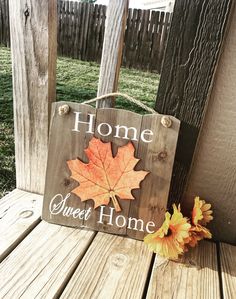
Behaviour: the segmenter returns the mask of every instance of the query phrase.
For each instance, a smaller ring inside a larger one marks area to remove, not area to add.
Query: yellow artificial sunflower
[[[195,247],[199,241],[205,238],[211,239],[212,237],[212,235],[209,230],[205,227],[199,224],[195,225],[197,226],[191,226],[190,230],[189,231],[189,236],[186,240],[185,238],[185,243],[191,247]]]
[[[211,204],[207,204],[204,200],[200,200],[200,198],[199,197],[195,197],[194,201],[194,205],[192,213],[192,221],[193,225],[198,225],[196,224],[205,225],[213,219],[212,213],[213,213],[211,209]]]
[[[205,225],[213,219],[211,207],[211,205],[206,203],[203,199],[201,201],[199,197],[195,197],[194,202],[194,206],[192,211],[192,215],[191,219],[192,225],[189,231],[189,236],[185,241],[186,244],[192,247],[195,247],[199,241],[205,238],[211,239],[212,235],[209,230],[205,227],[203,226]]]
[[[144,239],[144,242],[148,245],[149,249],[153,251],[161,256],[168,258],[177,259],[179,254],[182,254],[184,251],[184,246],[185,242],[189,237],[189,232],[191,225],[187,222],[187,218],[183,216],[181,212],[180,213],[180,208],[177,209],[176,205],[173,205],[173,209],[174,211],[172,217],[168,211],[165,215],[165,220],[163,224],[159,229],[159,230],[152,234],[148,234]]]

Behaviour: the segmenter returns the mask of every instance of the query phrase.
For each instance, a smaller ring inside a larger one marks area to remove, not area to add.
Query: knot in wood
[[[66,103],[65,105],[59,106],[58,110],[58,114],[61,116],[68,114],[70,110],[70,108]]]
[[[31,217],[33,215],[33,211],[31,210],[23,210],[25,211],[21,211],[19,214],[19,217],[21,218],[25,218],[23,219]]]
[[[172,121],[170,117],[168,116],[163,116],[161,119],[161,123],[164,127],[169,128],[172,126]]]
[[[158,156],[158,160],[160,161],[164,161],[167,157],[168,156],[166,151],[163,151],[159,153]]]
[[[29,11],[29,9],[27,7],[24,12],[25,17],[28,18],[30,14]]]
[[[113,257],[112,255],[112,264],[117,267],[122,267],[127,263],[127,259],[128,259],[126,255],[119,253],[117,255],[116,253]]]

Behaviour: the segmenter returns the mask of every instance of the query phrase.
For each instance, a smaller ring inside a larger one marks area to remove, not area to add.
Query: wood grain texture
[[[48,140],[48,132],[50,109],[51,102],[55,100],[55,82],[56,60],[56,27],[57,23],[56,12],[56,1],[52,0],[43,0],[39,2],[31,0],[26,2],[22,0],[9,0],[10,13],[11,43],[13,70],[13,84],[15,139],[16,165],[16,173],[17,187],[24,190],[39,193],[43,193],[45,179],[46,163]]]
[[[40,218],[42,203],[42,196],[36,194],[30,193],[16,189],[4,197],[0,201],[0,262],[13,250],[36,225],[40,222]]]
[[[99,96],[113,92],[117,91],[118,82],[121,63],[122,57],[123,45],[126,22],[128,11],[129,0],[110,0],[107,11],[107,15],[106,26],[103,45],[102,59],[101,60],[100,71],[97,96]],[[110,107],[114,105],[114,99],[106,99],[98,102],[96,107]]]
[[[220,243],[220,254],[222,282],[223,294],[225,299],[233,299],[236,293],[236,246],[228,245],[230,244]]]
[[[112,134],[106,137],[101,135],[96,131],[95,136],[96,137],[105,142],[112,142],[112,147],[113,157],[115,157],[118,151],[118,147],[126,145],[129,141],[128,138],[132,139],[134,136],[133,129],[129,130],[127,134],[127,139],[113,137],[115,134],[115,128],[114,126],[118,124],[123,125],[129,128],[131,127],[136,128],[137,132],[137,140],[139,140],[140,136],[140,132],[142,120],[142,115],[129,111],[125,111],[121,109],[112,109],[107,108],[103,109],[97,109],[95,131],[100,123],[109,123],[112,127]],[[85,224],[90,228],[106,232],[126,235],[126,226],[122,227],[106,225],[96,223],[99,221],[100,209],[96,209],[98,210],[94,210],[93,214]],[[130,200],[125,200],[119,199],[119,204],[122,210],[121,212],[114,211],[114,218],[119,215],[123,215],[127,221],[129,213],[130,204]],[[114,206],[111,200],[110,203],[104,210],[104,214],[109,214],[109,208]],[[133,141],[133,144],[137,152],[139,141]],[[86,204],[86,208],[95,206],[94,205],[93,201]],[[124,130],[120,130],[123,132],[120,135],[124,134]],[[103,132],[106,134],[105,129]]]
[[[87,252],[61,296],[62,299],[68,298],[73,299],[78,298],[82,299],[93,298],[99,299],[108,298],[142,298],[146,279],[150,265],[152,255],[147,249],[143,242],[133,240],[125,238],[110,235],[102,233],[98,233]]]
[[[10,40],[9,15],[9,1],[7,0],[0,0],[0,44],[6,46],[10,47]]]
[[[172,170],[174,161],[180,123],[176,118],[170,117],[172,124],[170,128],[164,127],[161,123],[163,116],[158,114],[153,115],[144,115],[142,121],[141,132],[147,128],[155,132],[152,143],[139,143],[136,157],[141,159],[136,169],[144,169],[150,173],[141,184],[141,189],[133,191],[137,200],[131,202],[129,215],[138,219],[143,219],[144,223],[151,221],[155,222],[155,227],[150,228],[155,231],[162,225],[167,206]],[[140,231],[128,230],[128,236],[142,240],[145,234],[146,233]]]
[[[180,0],[176,2],[171,24],[169,35],[156,102],[156,110],[160,113],[169,114],[174,116],[181,120],[180,137],[178,143],[169,199],[170,203],[174,201],[180,201],[183,191],[191,163],[196,142],[203,118],[207,103],[208,96],[210,91],[222,44],[228,17],[231,7],[232,0],[218,0],[202,1]]]
[[[171,127],[167,128],[162,125],[162,118],[167,116],[157,114],[143,115],[120,109],[108,108],[102,108],[96,109],[88,105],[66,102],[57,102],[53,106],[52,120],[51,124],[46,183],[42,218],[48,222],[76,227],[85,226],[100,231],[125,235],[141,240],[151,227],[153,232],[160,227],[166,210],[172,170],[179,129],[179,121],[173,117],[170,117]],[[133,170],[142,170],[150,172],[140,184],[140,188],[131,190],[135,200],[126,200],[122,198],[117,198],[122,210],[116,213],[112,199],[102,212],[101,207],[94,208],[94,200],[90,198],[83,202],[72,191],[80,184],[70,177],[71,172],[66,162],[78,158],[85,163],[89,162],[84,150],[88,147],[89,142],[94,136],[105,142],[111,142],[113,158],[117,155],[117,149],[131,141],[135,148],[134,157],[140,160]],[[80,219],[78,215],[74,217],[73,212],[78,209],[88,211],[90,208],[91,212],[88,219]],[[60,116],[57,109],[67,104],[70,109],[68,114]],[[80,112],[78,132],[73,131],[76,119],[75,112]],[[89,113],[93,115],[92,128],[88,134]],[[143,135],[144,130],[151,130],[153,135]],[[120,125],[120,130],[116,131],[116,125]],[[51,203],[52,199],[59,194],[59,196]],[[53,215],[51,207],[55,207]],[[112,213],[112,221],[108,218]],[[141,139],[145,136],[146,143]],[[149,220],[154,222],[149,226]],[[71,196],[66,199],[67,193]],[[119,221],[115,221],[119,215]],[[102,123],[103,127],[99,128]]]
[[[213,243],[202,241],[197,248],[191,249],[179,262],[172,261],[156,256],[148,289],[147,295],[146,299],[155,299],[159,298],[166,299],[172,298],[179,299],[195,299],[193,298],[202,299],[220,299],[220,289],[217,268],[217,264],[216,245]]]
[[[193,196],[198,195],[210,202],[213,208],[214,219],[209,226],[215,239],[225,242],[236,244],[236,207],[235,203],[236,191],[236,133],[235,129],[236,121],[236,89],[234,84],[236,76],[236,63],[235,59],[236,43],[236,8],[234,8],[229,29],[224,46],[224,50],[220,59],[213,88],[198,144],[184,197],[184,204],[187,208],[191,205]]]
[[[53,298],[58,297],[74,271],[94,236],[94,232],[58,226],[44,222],[41,222],[21,243],[0,265],[0,297],[3,298]]]
[[[80,121],[84,122],[88,121],[88,113],[96,115],[96,109],[91,106],[74,103],[69,103],[70,111],[67,115],[59,115],[58,111],[60,107],[66,104],[65,102],[58,102],[53,104],[52,111],[52,118],[50,130],[50,140],[49,145],[47,169],[44,198],[43,211],[42,216],[44,220],[54,223],[59,223],[64,225],[77,226],[81,226],[83,223],[83,219],[69,217],[71,218],[51,214],[49,210],[49,205],[52,198],[57,194],[62,194],[63,198],[75,188],[79,185],[77,182],[70,178],[71,174],[66,162],[69,160],[75,159],[79,157],[83,162],[87,163],[88,159],[84,151],[88,146],[89,142],[93,136],[93,134],[84,134],[88,129],[88,125],[84,124],[80,124],[80,132],[76,132],[72,131],[75,125],[75,111],[81,111]],[[70,197],[65,204],[75,209],[85,209],[85,203],[80,201],[77,196],[72,193]]]

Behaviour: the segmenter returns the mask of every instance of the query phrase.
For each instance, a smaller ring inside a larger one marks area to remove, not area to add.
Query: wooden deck
[[[7,298],[13,299],[24,298],[30,299],[37,298],[68,298],[72,299],[107,298],[144,298],[153,299],[157,298],[166,299],[172,298],[176,299],[191,298],[235,298],[236,290],[236,246],[224,244],[218,244],[211,242],[201,242],[198,247],[192,250],[179,262],[168,261],[152,254],[147,249],[146,245],[142,242],[123,237],[90,231],[83,229],[76,229],[49,224],[40,220],[42,196],[18,190],[14,190],[0,201],[0,299]]]

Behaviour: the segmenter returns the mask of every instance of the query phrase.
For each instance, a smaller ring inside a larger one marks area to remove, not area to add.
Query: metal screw
[[[58,114],[61,116],[68,114],[70,110],[70,108],[66,103],[65,105],[59,106],[58,110]]]
[[[168,116],[163,116],[161,120],[161,123],[164,127],[169,128],[172,126],[172,121],[170,117]]]

